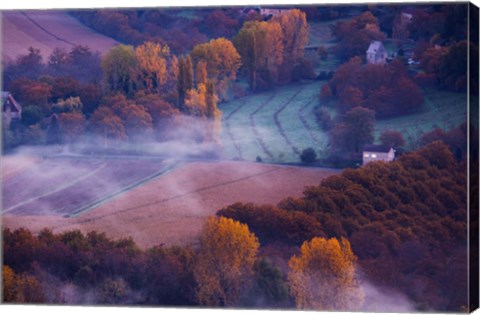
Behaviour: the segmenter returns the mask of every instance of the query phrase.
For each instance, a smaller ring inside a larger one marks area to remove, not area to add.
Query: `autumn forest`
[[[479,278],[468,266],[478,266],[478,118],[478,67],[478,8],[466,3],[404,5],[400,3],[339,6],[111,9],[2,12],[4,41],[2,51],[2,302],[44,304],[186,306],[379,312],[469,312],[478,305],[478,284],[471,284],[468,277]],[[49,36],[62,43],[55,47]],[[79,30],[76,38],[68,28]],[[58,31],[59,21],[66,27]]]

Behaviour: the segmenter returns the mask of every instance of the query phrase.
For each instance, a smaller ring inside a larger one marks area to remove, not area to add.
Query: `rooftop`
[[[364,145],[363,151],[372,152],[382,152],[386,153],[390,151],[392,148],[391,146],[385,145],[366,145],[365,147]]]

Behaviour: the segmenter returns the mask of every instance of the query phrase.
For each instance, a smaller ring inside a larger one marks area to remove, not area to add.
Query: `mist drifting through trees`
[[[478,235],[478,216],[469,212],[466,188],[478,189],[478,179],[466,170],[478,170],[478,121],[469,121],[467,99],[478,100],[478,61],[474,59],[469,79],[467,55],[478,55],[478,39],[468,37],[467,4],[454,4],[263,7],[238,7],[183,9],[98,9],[64,13],[93,31],[119,42],[101,54],[92,46],[73,44],[68,48],[52,47],[49,56],[33,46],[3,63],[3,87],[21,106],[21,118],[12,115],[13,104],[3,110],[2,154],[14,160],[32,156],[30,164],[3,170],[2,213],[13,227],[3,226],[3,302],[29,304],[189,306],[259,309],[290,309],[323,311],[406,312],[425,311],[462,312],[474,308],[468,285],[468,228]],[[173,233],[170,244],[150,240],[147,247],[138,245],[134,233],[112,238],[106,230],[93,230],[89,224],[99,217],[110,217],[112,226],[146,221],[159,233]],[[173,221],[164,205],[173,199],[182,219],[174,232],[152,224],[157,215]],[[395,159],[362,163],[365,146],[379,145],[394,150]],[[271,193],[270,185],[298,185],[298,195],[283,192],[277,202],[251,202]],[[307,172],[326,170],[312,186],[299,185],[290,174],[297,168]],[[15,219],[61,217],[62,226],[18,226]],[[127,202],[124,208],[107,208],[126,194],[137,193],[142,205]],[[374,42],[388,53],[377,63],[365,55]],[[169,175],[179,175],[180,180],[168,182],[172,187],[151,185]],[[224,191],[234,196],[228,203],[212,202]],[[262,184],[258,192],[247,186],[253,177]],[[184,232],[201,221],[197,234]],[[469,202],[478,203],[478,192],[473,192]],[[195,208],[212,206],[208,215]],[[218,167],[222,162],[230,163],[231,171]],[[255,171],[242,173],[246,165],[255,166]],[[190,184],[201,177],[201,188]],[[79,226],[69,225],[76,217]],[[235,196],[252,194],[239,200]]]

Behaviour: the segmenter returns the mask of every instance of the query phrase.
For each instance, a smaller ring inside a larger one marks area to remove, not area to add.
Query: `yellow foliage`
[[[8,266],[3,265],[3,270],[2,276],[3,280],[3,291],[2,289],[3,297],[3,302],[14,302],[16,298],[15,281],[15,272]]]
[[[304,46],[308,43],[309,31],[305,13],[298,9],[294,9],[283,12],[278,16],[274,17],[273,21],[278,22],[282,30],[283,36],[284,62],[296,62],[300,58],[304,56]]]
[[[355,266],[356,258],[351,249],[348,240],[342,238],[340,242],[334,238],[328,240],[324,238],[313,238],[310,242],[306,241],[301,247],[301,252],[299,256],[293,256],[288,263],[291,270],[288,275],[291,294],[295,299],[298,308],[303,309],[332,310],[339,311],[350,310],[348,311],[357,310],[362,306],[364,299],[364,293],[359,284],[355,272]]]
[[[198,45],[194,47],[191,53],[192,59],[197,63],[202,60],[206,61],[208,77],[215,85],[217,90],[218,95],[222,96],[226,90],[230,81],[235,80],[237,72],[241,64],[241,59],[239,54],[230,40],[223,38],[216,39],[212,39],[210,42]]]
[[[197,64],[196,69],[196,78],[197,86],[200,84],[206,84],[207,82],[207,65],[205,61],[206,60],[201,59]]]
[[[197,89],[191,89],[187,91],[185,101],[185,106],[187,107],[188,111],[192,116],[201,117],[205,116],[206,110],[206,86],[203,84],[199,84]]]
[[[167,45],[163,46],[159,44],[151,42],[147,42],[135,48],[135,53],[140,71],[139,75],[139,79],[144,86],[147,92],[156,92],[167,80],[168,75],[167,68],[167,62],[166,57],[170,56],[170,50]]]
[[[40,303],[45,302],[45,297],[43,289],[36,277],[29,275],[25,273],[17,275],[10,267],[4,265],[2,269],[3,287],[3,302],[30,303]]]
[[[237,304],[242,289],[246,288],[250,282],[254,272],[253,269],[257,257],[259,245],[258,239],[249,230],[247,225],[222,217],[218,218],[214,217],[210,217],[205,225],[201,239],[201,250],[198,256],[196,267],[194,273],[197,286],[196,296],[199,303],[211,306],[233,306]]]

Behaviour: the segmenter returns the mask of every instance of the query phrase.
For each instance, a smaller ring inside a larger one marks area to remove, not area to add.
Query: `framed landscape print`
[[[302,310],[346,312],[469,313],[478,308],[479,120],[479,9],[473,3],[457,2],[251,4],[118,8],[8,9],[1,10],[1,193],[2,303],[7,305],[134,306],[189,309]]]

